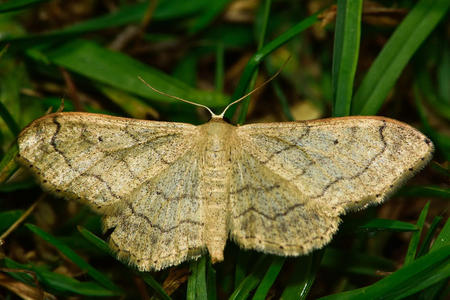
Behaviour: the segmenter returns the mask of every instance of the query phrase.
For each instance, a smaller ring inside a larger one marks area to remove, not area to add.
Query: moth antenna
[[[145,81],[142,77],[138,76],[138,79],[142,81],[145,85],[154,91],[162,95],[169,97],[173,99],[179,100],[186,103],[204,108],[210,113],[213,118],[216,118],[220,116],[218,116],[208,107],[204,105],[187,100],[173,95],[168,94],[159,90],[155,88]]]
[[[223,118],[227,110],[233,105],[241,101],[257,91],[263,87],[278,76],[284,68],[290,59],[291,57],[290,55],[283,64],[274,75],[273,75],[268,79],[262,83],[262,84],[255,88],[254,89],[243,96],[227,105],[226,107],[221,114],[216,117],[218,117]]]
[[[56,112],[58,113],[63,111],[64,109],[65,104],[64,99],[64,97],[62,97],[61,100],[60,105]]]
[[[52,113],[53,108],[51,107],[49,107],[45,113],[44,114],[44,115],[48,115],[48,114]]]
[[[290,55],[283,64],[278,70],[275,74],[265,81],[260,85],[254,89],[243,96],[227,105],[221,114],[217,115],[208,107],[204,105],[184,99],[173,95],[168,94],[155,88],[148,83],[140,76],[137,78],[142,81],[145,85],[154,91],[160,94],[168,97],[174,99],[193,105],[204,108],[210,113],[212,118],[219,118],[223,119],[226,112],[231,106],[241,101],[247,97],[251,95],[263,87],[278,76],[287,64],[291,57]]]

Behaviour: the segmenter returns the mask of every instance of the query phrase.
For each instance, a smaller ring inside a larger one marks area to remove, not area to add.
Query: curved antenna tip
[[[179,100],[186,103],[200,107],[204,108],[210,113],[212,118],[219,118],[217,117],[223,118],[223,116],[217,115],[208,107],[204,105],[194,102],[188,100],[172,95],[168,94],[157,89],[152,86],[148,83],[140,76],[138,76],[138,79],[144,83],[144,84],[155,92],[165,96],[169,97],[173,99]]]
[[[279,75],[290,59],[291,57],[290,55],[283,64],[275,74],[265,81],[260,85],[254,89],[243,96],[227,105],[220,115],[217,115],[217,117],[223,118],[227,110],[233,105],[243,100],[263,87]]]

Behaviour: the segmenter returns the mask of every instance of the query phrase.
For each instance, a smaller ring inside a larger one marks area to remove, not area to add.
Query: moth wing
[[[45,189],[57,195],[82,201],[103,214],[106,227],[116,227],[111,236],[111,244],[119,250],[119,255],[128,258],[141,269],[158,269],[198,255],[203,247],[203,205],[196,189],[199,170],[196,147],[200,138],[197,126],[179,123],[145,121],[84,113],[56,113],[41,118],[31,123],[21,134],[18,139],[20,160],[34,171]],[[161,254],[165,250],[165,257]]]
[[[121,200],[132,192],[136,187],[164,170],[193,147],[197,132],[195,126],[184,124],[144,121],[93,114],[81,113],[56,113],[41,118],[33,122],[23,130],[18,139],[20,160],[37,174],[43,186],[51,192],[71,198],[84,200],[93,208],[101,211],[110,205]]]
[[[381,202],[397,187],[421,168],[430,160],[433,149],[432,143],[422,134],[410,126],[390,119],[377,117],[352,117],[303,122],[251,124],[239,127],[236,131],[236,149],[233,160],[232,182],[230,189],[231,211],[230,218],[231,236],[242,246],[279,254],[296,255],[308,252],[325,244],[336,230],[339,222],[339,215],[349,210],[362,208],[370,204]]]
[[[105,217],[105,226],[114,229],[110,237],[110,242],[120,257],[126,258],[142,270],[158,270],[169,266],[176,265],[186,260],[193,259],[206,252],[205,229],[205,202],[204,193],[201,189],[202,183],[201,161],[197,149],[193,148],[175,162],[163,172],[143,183],[131,193],[128,199],[119,205]]]

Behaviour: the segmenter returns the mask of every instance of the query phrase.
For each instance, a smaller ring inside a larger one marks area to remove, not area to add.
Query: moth
[[[159,270],[200,256],[208,252],[213,262],[221,262],[226,242],[230,238],[241,247],[283,256],[296,256],[306,254],[329,243],[340,222],[340,215],[382,202],[432,158],[433,145],[427,137],[407,124],[383,117],[348,117],[299,122],[263,123],[233,126],[223,120],[223,115],[213,115],[208,123],[198,126],[180,123],[139,120],[86,113],[67,112],[51,114],[36,120],[23,130],[18,138],[19,160],[33,171],[43,188],[57,196],[81,201],[102,215],[105,229],[113,229],[108,242],[120,258],[125,259],[142,270]]]

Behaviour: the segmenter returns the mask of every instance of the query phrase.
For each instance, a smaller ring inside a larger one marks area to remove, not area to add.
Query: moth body
[[[202,137],[199,154],[201,153],[201,169],[203,179],[199,188],[203,195],[205,203],[206,224],[205,225],[205,236],[206,246],[213,262],[223,261],[223,253],[228,237],[228,214],[224,214],[223,212],[229,211],[229,189],[231,162],[231,145],[229,142],[234,131],[235,127],[218,118],[214,118],[209,122],[198,127]]]

